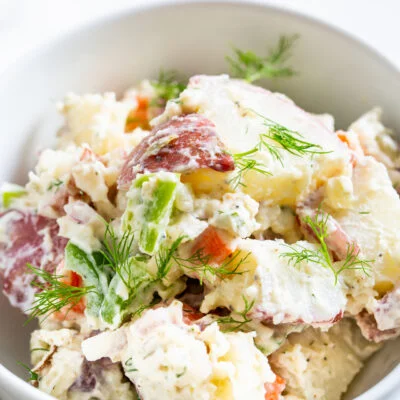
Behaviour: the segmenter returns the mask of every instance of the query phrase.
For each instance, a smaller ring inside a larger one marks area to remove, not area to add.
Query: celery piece
[[[138,243],[140,251],[147,254],[152,255],[158,250],[162,239],[166,237],[166,229],[169,223],[177,191],[177,188],[180,183],[179,174],[167,172],[161,172],[153,174],[139,175],[133,182],[128,193],[129,199],[126,210],[123,216],[123,225],[124,229],[133,229],[135,235],[135,239]]]
[[[26,191],[24,187],[14,184],[7,183],[3,185],[1,193],[2,193],[2,203],[4,208],[9,208],[11,205],[14,199],[21,197],[26,194]]]
[[[109,275],[105,269],[97,266],[96,257],[88,254],[75,245],[69,242],[65,249],[65,268],[68,270],[72,270],[82,277],[85,287],[93,286],[95,289],[87,294],[87,305],[86,309],[88,314],[97,317],[99,313],[104,297],[104,295],[107,291],[109,282]]]
[[[151,294],[151,298],[146,301],[144,294],[148,292],[155,280],[148,272],[146,264],[133,256],[126,265],[115,274],[110,283],[108,291],[105,296],[100,313],[103,320],[106,323],[112,328],[116,328],[120,325],[124,318],[132,309],[132,303],[136,304],[139,297],[141,300],[140,305],[149,303],[155,290],[154,288]]]

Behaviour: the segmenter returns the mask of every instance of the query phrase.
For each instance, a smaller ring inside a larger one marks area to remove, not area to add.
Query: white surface
[[[81,0],[77,1],[59,0],[0,0],[0,72],[11,62],[15,59],[41,43],[57,36],[61,33],[85,22],[135,6],[152,3],[154,0]],[[400,2],[395,0],[266,0],[260,2],[278,5],[315,17],[339,27],[371,45],[389,59],[400,67],[400,47],[397,42],[400,35],[400,25],[397,20],[400,13]]]
[[[151,23],[134,25],[126,22],[113,29],[110,37],[96,30],[93,36],[72,37],[72,46],[62,46],[15,70],[9,71],[6,80],[0,80],[0,118],[4,134],[0,136],[0,180],[14,176],[17,161],[21,177],[26,170],[27,148],[33,154],[32,147],[26,147],[26,133],[37,129],[37,123],[50,123],[46,118],[43,122],[43,111],[50,109],[52,114],[54,99],[73,87],[81,91],[127,86],[135,75],[138,79],[157,72],[160,66],[173,66],[188,72],[201,68],[210,71],[221,70],[226,43],[232,41],[240,46],[251,40],[256,50],[265,47],[265,32],[272,33],[269,44],[273,42],[277,34],[288,31],[299,31],[304,39],[295,58],[296,65],[305,73],[293,79],[282,91],[287,91],[302,103],[315,109],[329,107],[345,121],[376,101],[387,109],[392,125],[400,130],[400,118],[397,107],[400,102],[400,84],[398,75],[362,48],[316,25],[285,18],[270,21],[258,11],[249,21],[245,18],[234,26],[238,19],[224,19],[226,13],[221,12],[210,21],[203,17],[187,23],[186,30],[180,26],[186,21],[172,23],[161,18],[152,19]],[[9,7],[0,9],[4,13],[0,20],[0,63],[2,69],[15,58],[41,43],[78,24],[130,6],[133,0],[91,1],[70,2],[31,0],[13,0]],[[387,29],[387,37],[382,40],[388,51],[397,49],[395,31],[397,15],[394,2],[380,1],[379,6],[365,3],[363,14],[354,7],[362,1],[346,1],[297,1],[279,1],[297,7],[301,4],[314,5],[313,12],[324,16],[332,22],[345,16],[349,26],[369,14],[369,20],[363,25],[365,34],[379,33],[377,26]],[[6,306],[2,297],[0,333],[0,360],[16,372],[21,372],[14,362],[26,354],[27,340],[20,336],[23,318]],[[393,342],[372,372],[367,382],[372,382],[396,351]],[[228,31],[217,32],[221,21],[227,21]],[[157,35],[152,27],[157,23],[166,35]],[[0,371],[0,376],[14,388],[14,382]],[[136,49],[140,59],[132,57],[131,49]],[[329,61],[341,57],[345,61],[340,64]],[[18,394],[14,399],[34,398]],[[382,3],[392,4],[391,13]],[[362,400],[378,399],[367,394]],[[211,40],[214,51],[211,57],[209,51]],[[200,22],[206,20],[207,24],[205,31]],[[42,128],[52,134],[54,125],[49,129]],[[399,57],[392,52],[390,58]],[[39,394],[35,399],[45,398]],[[196,41],[196,52],[192,51]],[[360,63],[363,73],[359,74]],[[177,38],[171,41],[172,34]],[[375,21],[378,16],[381,22]]]

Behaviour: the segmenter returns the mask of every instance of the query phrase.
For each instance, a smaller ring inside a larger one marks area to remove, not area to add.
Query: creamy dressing
[[[341,320],[344,315],[355,317],[367,338],[378,341],[400,335],[400,257],[399,242],[400,198],[393,186],[400,182],[398,147],[382,123],[380,109],[372,110],[351,125],[348,132],[335,132],[332,116],[306,113],[285,96],[225,76],[201,76],[193,76],[177,101],[168,102],[163,113],[151,121],[152,132],[139,128],[125,133],[127,120],[147,102],[155,99],[157,92],[148,80],[118,99],[114,94],[67,95],[59,108],[67,121],[59,134],[58,148],[43,150],[25,188],[27,193],[11,202],[16,211],[0,216],[0,273],[8,284],[4,287],[12,305],[30,308],[36,291],[30,284],[33,276],[22,267],[33,258],[35,266],[63,275],[64,237],[92,260],[104,246],[106,221],[111,224],[117,243],[129,228],[134,233],[128,257],[139,256],[141,268],[130,262],[124,276],[154,280],[147,290],[138,289],[129,305],[131,292],[121,278],[110,285],[117,264],[98,272],[102,295],[109,300],[110,324],[99,314],[90,315],[85,296],[81,304],[87,310],[73,311],[62,320],[62,310],[49,318],[41,317],[40,328],[31,337],[32,360],[40,389],[62,400],[91,400],[136,399],[136,390],[142,400],[209,400],[339,399],[365,359],[379,347],[362,338],[359,330],[351,320]],[[365,260],[367,268],[346,269],[337,276],[317,259],[321,246],[303,218],[312,218],[320,205],[327,214],[325,242],[332,269],[338,271],[346,263],[347,245],[352,242],[360,260]],[[293,154],[269,137],[271,125],[283,132],[310,144],[315,154]],[[156,195],[159,181],[170,183],[175,188],[167,205]],[[28,230],[38,235],[31,244],[17,228],[22,214]],[[146,252],[146,243],[140,243],[142,230],[148,230],[157,244]],[[315,255],[295,264],[289,253],[304,251]],[[258,172],[254,165],[241,170],[240,159],[254,162],[267,173]],[[206,250],[203,260],[189,261],[194,251]],[[180,239],[179,251],[170,256],[170,245]],[[159,267],[165,261],[166,274],[159,278]],[[149,108],[143,112],[155,116],[161,110]],[[162,211],[151,208],[157,201],[165,207]],[[131,180],[144,178],[145,182],[135,187]],[[286,379],[285,396],[279,395],[285,383],[275,373]],[[149,304],[150,310],[137,310]],[[261,134],[266,144],[260,145]]]

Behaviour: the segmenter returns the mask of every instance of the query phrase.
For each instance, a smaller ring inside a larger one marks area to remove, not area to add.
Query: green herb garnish
[[[265,149],[271,154],[274,159],[284,166],[281,152],[286,151],[291,154],[300,157],[317,154],[327,154],[331,151],[323,151],[321,146],[305,141],[300,133],[290,129],[260,114],[253,110],[249,109],[248,111],[253,113],[262,118],[264,126],[267,128],[267,132],[260,134],[258,143],[251,149],[245,152],[232,155],[235,163],[235,171],[229,182],[235,188],[239,186],[244,186],[243,181],[244,175],[251,170],[264,175],[272,175],[260,161],[254,159],[254,155]]]
[[[35,372],[25,364],[21,362],[17,362],[17,364],[21,366],[28,371],[29,375],[28,381],[38,381],[40,378],[38,374],[38,373]]]
[[[134,367],[133,360],[131,356],[125,363],[126,368],[125,369],[126,372],[134,372],[138,371],[138,369]]]
[[[239,330],[246,324],[252,321],[252,319],[248,318],[248,314],[251,310],[255,304],[255,300],[250,302],[245,296],[242,296],[244,303],[244,309],[240,312],[235,312],[236,316],[231,315],[223,317],[220,317],[216,320],[218,324],[223,325],[222,330],[225,332],[231,332]]]
[[[63,181],[59,179],[54,179],[56,180],[52,180],[49,184],[47,188],[48,191],[53,190],[51,189],[56,188],[56,190],[58,190],[60,186],[64,183]]]
[[[226,59],[230,65],[232,75],[237,78],[243,79],[250,83],[264,78],[289,77],[295,75],[295,71],[291,67],[287,66],[287,62],[291,55],[291,51],[294,44],[298,38],[298,34],[291,36],[281,36],[277,45],[274,49],[271,49],[266,57],[261,57],[250,51],[245,51],[235,48],[234,49],[234,56],[232,57],[227,56]]]
[[[298,268],[303,261],[316,263],[319,264],[325,268],[330,269],[334,275],[335,285],[337,284],[339,275],[346,270],[362,270],[368,277],[371,264],[375,260],[362,260],[358,258],[360,252],[356,250],[354,244],[348,246],[346,256],[340,268],[336,269],[333,263],[333,261],[325,239],[329,236],[328,227],[329,214],[322,212],[320,208],[319,208],[314,218],[307,216],[302,221],[309,226],[320,246],[320,248],[316,250],[308,249],[301,246],[295,247],[287,245],[290,251],[281,254],[282,257],[287,257],[292,264]]]
[[[310,154],[310,155],[317,154],[326,154],[331,152],[329,151],[322,151],[322,146],[305,141],[300,133],[294,130],[292,130],[252,110],[257,115],[263,120],[263,124],[268,128],[267,132],[260,135],[260,140],[258,144],[258,149],[267,149],[271,155],[283,165],[282,157],[280,151],[284,150],[295,156],[301,157]]]
[[[229,276],[236,275],[241,275],[248,271],[240,270],[241,266],[246,263],[250,253],[248,253],[243,257],[240,256],[242,252],[237,251],[225,258],[220,265],[214,265],[210,262],[212,256],[204,254],[203,249],[199,249],[194,254],[187,258],[183,258],[176,255],[173,256],[173,259],[180,268],[184,271],[190,271],[198,274],[200,283],[202,284],[204,279],[207,279],[212,276],[222,280]]]
[[[232,156],[234,161],[235,167],[235,171],[233,175],[228,182],[235,189],[239,186],[245,186],[243,182],[243,178],[246,173],[251,170],[265,175],[272,175],[265,167],[262,163],[250,157],[259,151],[258,146],[246,152],[233,154]]]
[[[168,249],[166,246],[161,246],[158,252],[155,256],[155,259],[157,267],[157,277],[159,281],[165,278],[170,270],[172,265],[172,261],[175,260],[176,262],[176,255],[175,257],[176,252],[184,237],[177,238]]]
[[[43,316],[46,318],[53,313],[59,311],[64,307],[68,307],[67,314],[85,295],[96,290],[94,286],[86,287],[77,287],[71,286],[61,281],[64,276],[50,273],[39,268],[35,267],[28,263],[27,266],[29,269],[37,278],[30,284],[34,287],[38,288],[41,292],[35,293],[34,300],[31,308],[27,310],[29,313],[29,317],[26,323],[27,323],[37,317]]]
[[[187,86],[179,82],[176,78],[176,71],[160,71],[159,75],[157,80],[151,81],[151,84],[155,90],[156,96],[152,101],[150,105],[157,107],[161,107],[165,106],[166,102],[170,100],[178,98],[180,94]]]
[[[118,274],[121,280],[127,288],[131,288],[135,286],[135,277],[133,274],[132,267],[133,247],[135,240],[133,231],[129,228],[123,233],[121,237],[118,237],[115,231],[111,225],[107,223],[103,241],[102,242],[102,248],[100,252],[103,256],[108,266],[117,274]]]

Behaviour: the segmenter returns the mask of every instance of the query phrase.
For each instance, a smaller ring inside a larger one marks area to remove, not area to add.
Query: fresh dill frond
[[[230,65],[232,75],[237,78],[243,79],[251,83],[252,82],[265,78],[288,77],[295,75],[294,69],[288,66],[287,62],[291,55],[291,51],[294,44],[298,38],[298,34],[291,36],[281,36],[276,47],[270,50],[269,53],[266,57],[261,57],[250,51],[244,51],[237,48],[233,49],[234,53],[233,57],[226,56],[226,59]]]
[[[336,271],[338,276],[342,272],[346,270],[361,270],[365,275],[369,277],[372,268],[371,264],[376,260],[363,260],[358,258],[359,254],[359,250],[356,250],[355,246],[353,243],[352,245],[348,245],[347,252],[346,256],[341,267]]]
[[[241,275],[247,271],[240,269],[242,265],[246,263],[250,253],[247,253],[244,257],[240,257],[241,253],[240,251],[236,251],[231,255],[225,258],[220,265],[214,265],[210,262],[211,256],[204,253],[203,249],[199,249],[188,258],[183,258],[176,255],[173,258],[177,265],[184,271],[190,271],[198,274],[200,283],[202,284],[204,279],[209,279],[209,277],[216,277],[223,280],[229,276],[236,275]]]
[[[134,278],[132,268],[133,249],[135,240],[133,230],[129,229],[123,232],[122,236],[119,238],[111,224],[107,223],[103,241],[102,242],[102,248],[100,251],[106,261],[106,264],[117,274],[128,289],[132,287]]]
[[[183,235],[175,240],[169,248],[162,246],[161,247],[155,256],[155,259],[157,267],[157,280],[161,280],[166,277],[172,266],[171,261],[175,259],[175,254],[179,246],[184,238]]]
[[[53,189],[54,188],[56,188],[56,192],[58,190],[60,186],[64,183],[62,180],[58,179],[53,179],[49,184],[47,188],[47,191],[49,191]]]
[[[302,262],[311,262],[319,264],[325,268],[330,269],[334,276],[336,286],[340,274],[346,270],[362,270],[368,277],[371,264],[375,260],[365,260],[359,259],[359,250],[357,252],[354,244],[348,244],[347,253],[345,258],[342,263],[341,267],[336,268],[333,262],[326,240],[329,234],[328,229],[328,221],[330,217],[329,213],[324,213],[319,207],[314,217],[306,216],[303,220],[310,228],[319,245],[319,248],[315,250],[306,248],[302,246],[298,246],[296,247],[287,245],[290,251],[282,253],[280,256],[288,258],[290,263],[296,267],[299,267]]]
[[[244,295],[242,296],[244,303],[244,309],[240,312],[236,312],[237,316],[229,315],[230,316],[219,317],[216,321],[218,324],[223,325],[222,331],[227,332],[231,332],[240,330],[243,326],[252,321],[252,319],[248,317],[248,314],[254,306],[256,300],[249,301]]]
[[[267,149],[271,155],[283,165],[283,162],[281,154],[281,150],[285,150],[291,154],[300,157],[307,155],[320,154],[326,154],[331,152],[329,151],[323,151],[321,146],[304,140],[303,136],[299,132],[290,129],[252,110],[257,115],[262,118],[264,126],[267,128],[267,132],[260,135],[260,140],[258,146],[260,150],[263,148]],[[272,140],[275,144],[271,143]]]
[[[142,304],[132,313],[132,317],[139,316],[137,317],[141,317],[141,316],[145,310],[150,309],[160,302],[160,301],[161,300],[156,298],[148,304]]]
[[[40,378],[38,374],[38,373],[35,372],[25,364],[21,362],[17,361],[19,362],[16,363],[28,371],[29,375],[28,381],[38,381]]]
[[[243,179],[250,170],[265,175],[273,175],[267,169],[265,165],[254,158],[257,153],[264,150],[268,151],[274,159],[278,161],[284,168],[282,151],[286,151],[291,154],[300,157],[317,154],[327,154],[331,151],[323,151],[321,146],[304,140],[303,136],[298,132],[290,129],[266,117],[251,109],[247,110],[253,113],[263,120],[263,125],[267,128],[267,132],[260,134],[259,139],[255,146],[251,149],[245,152],[232,154],[235,166],[235,170],[228,182],[235,190],[239,186],[245,186]]]
[[[302,246],[298,246],[294,247],[289,245],[285,245],[290,251],[283,253],[279,256],[289,258],[289,263],[298,268],[300,267],[301,263],[305,261],[308,262],[313,262],[319,264],[324,262],[321,252],[306,248]]]
[[[27,323],[37,317],[43,316],[46,318],[53,313],[59,311],[65,307],[68,308],[67,313],[85,296],[96,289],[92,286],[88,287],[79,287],[71,286],[61,281],[61,279],[65,276],[53,274],[33,266],[29,264],[26,265],[37,278],[30,284],[34,287],[38,288],[40,291],[35,294],[33,303],[31,308],[27,310],[29,317],[26,323]]]
[[[266,175],[271,175],[271,174],[262,163],[255,159],[251,157],[260,150],[259,149],[258,146],[250,150],[242,153],[237,153],[232,155],[234,162],[235,166],[235,170],[232,176],[228,182],[235,190],[239,186],[245,186],[243,182],[243,177],[250,171],[254,171]]]
[[[157,80],[152,80],[151,84],[155,90],[156,95],[150,105],[157,107],[161,107],[165,105],[167,101],[178,98],[180,94],[187,86],[177,80],[175,71],[165,71],[161,70]]]

